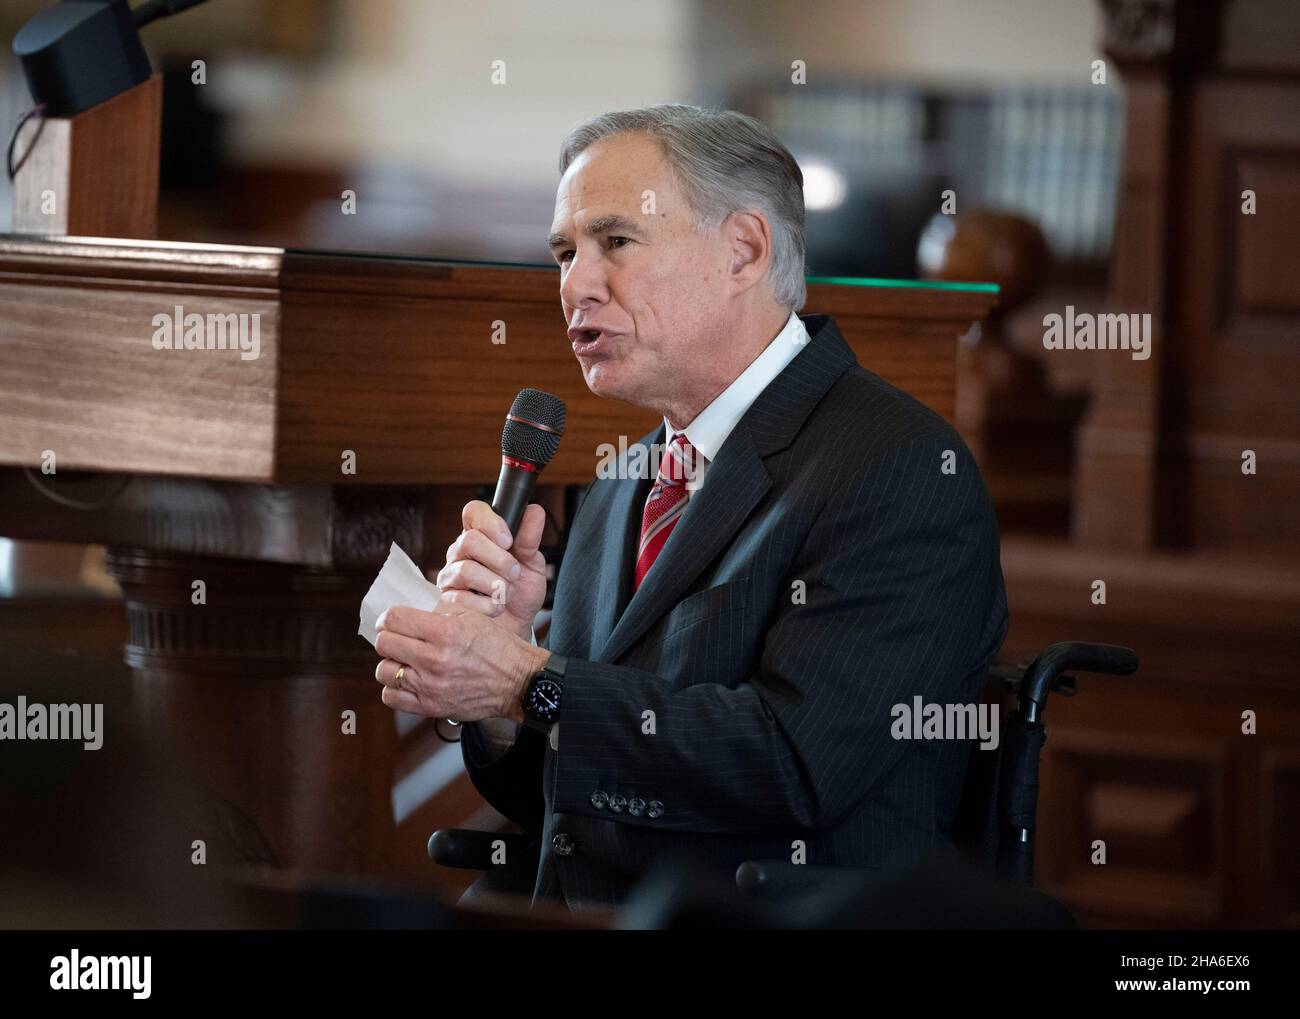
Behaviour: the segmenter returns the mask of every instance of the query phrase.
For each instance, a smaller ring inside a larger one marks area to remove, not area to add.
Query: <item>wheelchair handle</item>
[[[463,829],[442,829],[434,832],[427,842],[427,853],[433,861],[444,867],[485,870],[491,869],[494,848],[497,843],[503,843],[511,855],[526,848],[531,840],[527,834]]]
[[[1074,642],[1064,642],[1051,645],[1042,651],[1026,671],[1019,690],[1023,717],[1030,722],[1037,722],[1045,704],[1048,693],[1057,677],[1068,670],[1115,675],[1131,675],[1138,669],[1138,657],[1132,649],[1120,646]]]

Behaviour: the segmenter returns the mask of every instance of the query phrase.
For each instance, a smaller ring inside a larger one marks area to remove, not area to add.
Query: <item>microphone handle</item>
[[[172,16],[206,1],[207,0],[147,0],[149,1],[131,11],[136,27],[141,28],[161,18]]]
[[[504,519],[511,534],[516,534],[536,486],[537,473],[503,463],[492,503],[493,510]]]

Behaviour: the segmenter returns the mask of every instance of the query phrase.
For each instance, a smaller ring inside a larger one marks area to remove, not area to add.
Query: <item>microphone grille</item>
[[[561,399],[548,392],[527,388],[520,391],[512,405],[503,430],[501,448],[504,455],[529,462],[540,468],[547,466],[557,449],[565,427],[566,407]]]

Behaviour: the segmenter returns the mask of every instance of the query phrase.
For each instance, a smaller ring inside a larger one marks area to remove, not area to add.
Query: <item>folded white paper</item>
[[[396,543],[392,543],[387,559],[363,600],[360,610],[360,623],[358,633],[375,647],[377,637],[376,621],[383,612],[395,605],[407,605],[431,612],[441,598],[437,586],[428,581],[406,553]],[[518,729],[516,723],[504,718],[488,718],[480,721],[493,747],[494,757],[504,753],[514,743]],[[536,645],[535,633],[531,641]]]
[[[360,610],[360,624],[358,633],[374,646],[377,639],[376,621],[383,612],[395,605],[407,605],[427,611],[432,611],[441,597],[437,586],[428,581],[410,558],[396,543],[392,543],[387,559],[363,600]]]

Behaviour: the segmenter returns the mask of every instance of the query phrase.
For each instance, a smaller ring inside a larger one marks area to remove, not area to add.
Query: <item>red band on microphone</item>
[[[554,434],[562,434],[556,429],[545,424],[527,419],[509,412],[506,417],[506,421],[512,421],[525,424],[543,431]]]
[[[511,466],[533,473],[538,473],[540,469],[535,465],[526,461],[521,460],[502,454],[502,466]]]

